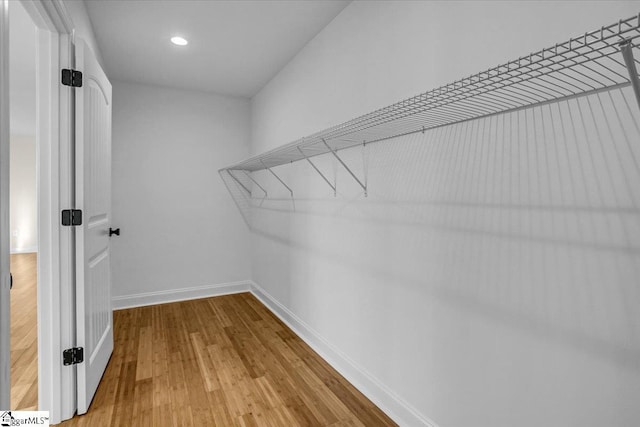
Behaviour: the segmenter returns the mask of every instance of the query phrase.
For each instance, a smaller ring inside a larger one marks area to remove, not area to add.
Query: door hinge
[[[70,69],[62,69],[62,84],[67,86],[76,87],[82,87],[83,81],[83,77],[82,72]]]
[[[77,364],[84,362],[84,351],[83,347],[75,347],[73,348],[67,349],[63,351],[63,363],[65,366]]]
[[[75,226],[82,225],[82,210],[70,209],[62,210],[62,226]]]

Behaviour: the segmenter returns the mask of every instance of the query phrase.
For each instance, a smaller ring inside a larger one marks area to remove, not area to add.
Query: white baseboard
[[[235,282],[186,288],[170,290],[151,292],[112,297],[112,306],[114,310],[167,303],[225,295],[244,292],[248,292],[251,290],[252,282],[248,281]]]
[[[38,251],[37,245],[36,247],[31,247],[21,248],[15,249],[17,248],[11,248],[10,253],[13,254],[33,253],[37,253]]]
[[[251,283],[251,292],[267,307],[328,363],[361,392],[397,423],[401,426],[438,427],[435,423],[424,416],[397,395],[376,378],[327,341],[308,325],[254,282]]]

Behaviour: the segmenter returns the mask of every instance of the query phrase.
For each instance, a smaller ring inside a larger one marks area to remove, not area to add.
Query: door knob
[[[119,236],[120,234],[120,230],[119,228],[115,229],[109,228],[109,237],[110,237],[115,234],[115,235]]]

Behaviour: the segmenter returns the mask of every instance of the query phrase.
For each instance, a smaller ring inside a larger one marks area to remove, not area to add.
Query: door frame
[[[0,409],[9,408],[10,398],[10,291],[9,265],[10,261],[9,218],[9,151],[10,139],[9,126],[10,122],[8,93],[9,89],[8,63],[9,39],[8,0],[0,0],[0,92],[1,96],[0,101]]]
[[[74,242],[73,228],[61,226],[60,210],[73,207],[73,90],[60,84],[61,68],[73,68],[73,23],[62,0],[20,0],[37,27],[36,91],[37,95],[36,129],[38,220],[37,310],[38,328],[38,409],[50,411],[50,423],[55,424],[74,415],[76,408],[76,367],[64,367],[62,363],[62,350],[75,345],[74,290]],[[8,99],[9,75],[3,71],[0,84],[3,96],[1,101],[2,149],[8,152],[9,136],[5,123],[9,123]],[[8,38],[2,37],[0,44],[0,63],[4,71],[8,69]],[[0,407],[7,403],[10,396],[10,378],[2,376]],[[7,246],[7,252],[0,250],[3,264],[8,256],[9,233],[3,233],[0,247]],[[11,333],[4,315],[1,319],[0,334]],[[0,34],[8,34],[7,17],[2,15]],[[2,278],[4,284],[7,280],[8,272],[3,265]],[[9,0],[0,0],[5,15]],[[3,335],[0,339],[3,344],[10,338]],[[9,172],[0,170],[3,179]]]

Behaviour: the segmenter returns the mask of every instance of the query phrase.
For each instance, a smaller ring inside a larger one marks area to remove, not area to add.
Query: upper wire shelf
[[[539,51],[380,109],[224,168],[219,172],[236,170],[252,172],[333,152],[348,148],[488,116],[585,95],[605,90],[632,85],[640,105],[640,88],[633,51],[639,50],[637,40],[640,35],[640,14],[639,14]]]

